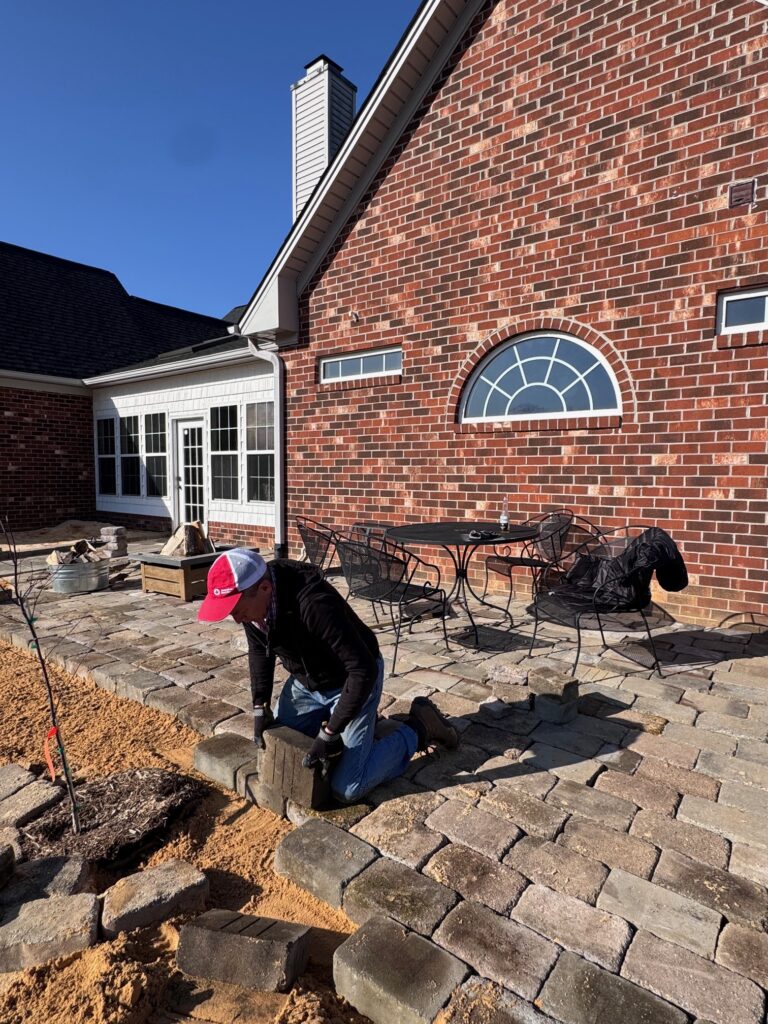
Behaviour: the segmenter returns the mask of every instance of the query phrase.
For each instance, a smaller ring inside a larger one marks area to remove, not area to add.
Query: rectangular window
[[[139,415],[120,417],[120,434],[121,494],[125,496],[141,496],[141,463],[139,441]]]
[[[97,486],[99,495],[116,495],[116,446],[115,422],[113,418],[97,419],[96,426],[97,448]]]
[[[166,414],[162,413],[145,414],[146,492],[148,497],[158,496],[163,497],[168,495]]]
[[[246,405],[247,501],[274,502],[274,401],[267,401]]]
[[[392,376],[402,374],[402,348],[393,348],[389,349],[350,355],[320,360],[320,383],[369,378],[388,375]]]
[[[720,296],[718,315],[718,333],[735,333],[768,329],[768,289],[761,289],[735,292]]]
[[[238,442],[238,407],[234,405],[212,408],[210,413],[211,457],[211,486],[213,499],[238,501],[239,495]]]

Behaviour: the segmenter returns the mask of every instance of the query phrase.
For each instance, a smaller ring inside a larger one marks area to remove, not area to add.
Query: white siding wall
[[[93,398],[94,420],[108,416],[140,415],[142,463],[145,456],[143,422],[144,414],[165,412],[167,421],[169,497],[129,497],[97,495],[97,510],[102,511],[174,518],[175,424],[181,419],[202,418],[204,426],[205,471],[207,520],[274,527],[275,520],[274,502],[246,502],[245,475],[246,454],[245,405],[251,402],[272,400],[274,396],[272,366],[254,359],[247,363],[181,374],[177,376],[95,389]],[[210,497],[210,410],[213,406],[238,405],[239,472],[240,476],[239,501],[212,501]],[[120,473],[118,460],[117,470],[118,490]]]

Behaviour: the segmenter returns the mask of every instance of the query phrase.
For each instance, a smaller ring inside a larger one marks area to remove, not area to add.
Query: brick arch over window
[[[518,321],[501,327],[479,343],[463,364],[450,390],[445,411],[446,426],[462,433],[549,430],[597,429],[604,428],[614,429],[622,423],[635,418],[636,406],[635,392],[629,372],[623,359],[605,335],[580,322],[562,318],[543,318]],[[479,365],[493,349],[505,342],[533,334],[540,334],[548,332],[570,336],[593,348],[602,356],[614,374],[621,398],[622,414],[582,413],[567,415],[554,419],[540,419],[488,422],[458,422],[463,394],[470,378]]]

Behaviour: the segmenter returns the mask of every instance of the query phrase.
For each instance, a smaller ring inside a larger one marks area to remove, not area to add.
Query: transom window
[[[527,419],[554,419],[580,414],[618,414],[621,410],[620,393],[614,374],[601,354],[586,343],[566,335],[543,332],[505,341],[490,353],[473,373],[465,390],[460,411],[460,422],[473,422]]]
[[[246,484],[248,501],[274,501],[274,401],[265,401],[246,405]]]
[[[760,330],[768,328],[768,288],[753,290],[746,290],[724,294],[719,297],[718,312],[718,333],[726,334]]]
[[[339,381],[400,374],[402,370],[402,348],[391,348],[390,349],[352,354],[320,360],[320,382],[325,383]]]
[[[210,415],[211,479],[212,499],[237,501],[239,497],[238,436],[238,405],[211,408]]]

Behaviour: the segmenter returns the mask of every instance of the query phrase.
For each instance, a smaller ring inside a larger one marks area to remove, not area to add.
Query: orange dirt
[[[150,855],[142,867],[179,856],[205,871],[210,881],[210,906],[242,910],[315,926],[309,972],[287,998],[280,998],[280,1009],[257,1012],[251,994],[239,989],[238,1011],[234,1011],[231,992],[218,1000],[228,1011],[206,1003],[189,1015],[199,1024],[224,1018],[242,1024],[364,1024],[365,1020],[334,994],[330,973],[331,951],[355,928],[346,917],[272,872],[274,849],[291,825],[212,785],[210,794],[189,817],[169,827],[166,844]],[[167,995],[180,980],[174,961],[178,921],[116,938],[82,953],[14,975],[0,975],[0,1021],[4,1024],[144,1024],[162,1021]],[[199,738],[194,732],[161,713],[112,696],[89,682],[54,669],[52,674],[58,696],[62,731],[70,763],[77,776],[91,778],[132,767],[149,766],[192,772],[192,748]],[[45,693],[34,658],[0,642],[0,703],[3,708],[3,727],[0,736],[0,763],[40,764],[48,721]]]

